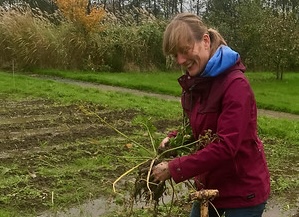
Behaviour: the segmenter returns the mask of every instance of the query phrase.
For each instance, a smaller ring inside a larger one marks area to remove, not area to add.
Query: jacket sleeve
[[[251,132],[246,132],[253,127],[249,127],[256,118],[255,103],[254,95],[248,82],[245,78],[237,78],[231,83],[225,91],[222,101],[222,109],[217,122],[217,128],[216,132],[220,140],[208,144],[205,148],[187,156],[176,158],[169,162],[169,168],[172,177],[176,183],[181,182],[201,174],[212,171],[234,160],[234,158],[239,149],[243,139]]]
[[[172,131],[167,134],[167,137],[172,138],[177,136],[178,131],[176,130]]]

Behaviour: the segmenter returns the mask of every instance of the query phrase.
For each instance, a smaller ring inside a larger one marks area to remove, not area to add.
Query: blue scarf
[[[239,58],[239,54],[230,48],[230,47],[222,45],[216,50],[215,54],[211,57],[206,66],[204,70],[200,75],[202,77],[214,77],[220,74],[229,68],[234,65]]]

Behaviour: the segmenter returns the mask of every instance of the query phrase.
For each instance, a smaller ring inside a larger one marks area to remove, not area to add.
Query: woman
[[[257,113],[256,104],[253,92],[244,74],[245,68],[241,61],[238,53],[229,48],[221,35],[215,30],[207,28],[198,16],[188,13],[183,13],[176,16],[169,24],[164,32],[163,49],[165,55],[172,55],[178,64],[184,68],[187,73],[178,79],[183,91],[181,101],[183,109],[189,119],[194,138],[198,138],[208,130],[210,130],[217,135],[218,139],[213,141],[204,148],[187,156],[178,157],[168,162],[162,162],[153,168],[153,174],[155,181],[162,181],[171,178],[177,183],[195,177],[198,189],[219,189],[219,196],[212,201],[218,212],[209,207],[209,217],[215,217],[224,213],[226,217],[261,217],[270,192],[270,179],[262,143],[257,134]],[[190,217],[200,216],[199,205],[194,202]],[[167,136],[161,143],[162,148],[170,140]]]

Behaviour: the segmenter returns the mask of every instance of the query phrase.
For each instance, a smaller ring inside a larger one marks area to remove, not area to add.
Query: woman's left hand
[[[164,162],[166,161],[162,162],[153,167],[152,172],[153,178],[154,176],[154,181],[164,181],[171,178],[171,176],[168,166],[168,162]]]

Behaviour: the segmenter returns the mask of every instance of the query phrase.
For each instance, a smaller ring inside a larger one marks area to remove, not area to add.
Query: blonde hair
[[[174,17],[168,25],[165,30],[163,38],[163,51],[166,56],[176,54],[179,52],[184,52],[193,47],[195,42],[202,40],[204,34],[209,34],[211,45],[211,54],[213,54],[220,45],[227,45],[224,39],[217,30],[207,27],[198,16],[190,13],[181,13]]]

